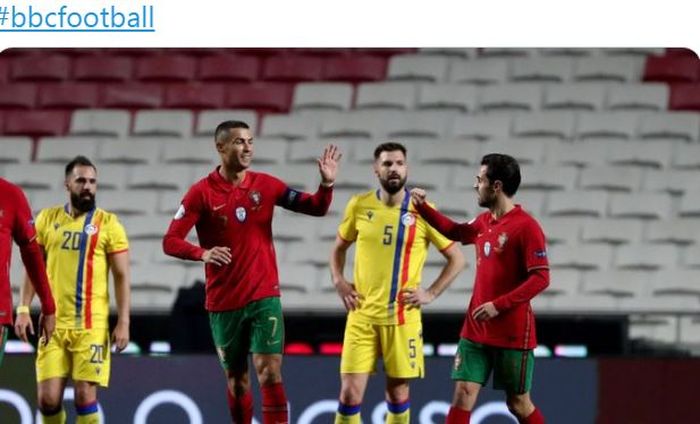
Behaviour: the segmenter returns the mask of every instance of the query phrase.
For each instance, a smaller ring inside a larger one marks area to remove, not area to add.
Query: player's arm
[[[456,243],[451,243],[449,246],[441,251],[442,255],[446,258],[446,262],[436,280],[426,289],[419,288],[405,290],[402,298],[404,303],[415,306],[429,304],[442,294],[447,287],[453,282],[466,265],[466,261],[462,252]]]
[[[217,265],[224,265],[230,263],[231,260],[230,247],[217,246],[208,250],[191,243],[186,240],[187,235],[200,218],[201,212],[203,207],[200,193],[194,186],[185,196],[164,237],[162,243],[163,250],[165,254],[182,259],[196,261],[202,261],[206,263],[213,263]]]
[[[356,309],[359,304],[359,295],[356,291],[353,283],[347,280],[344,275],[344,269],[346,261],[347,253],[348,248],[352,245],[353,241],[348,241],[337,235],[330,257],[330,268],[332,281],[337,292],[345,307],[348,311]]]
[[[116,326],[112,334],[112,342],[116,347],[118,352],[126,348],[130,338],[130,332],[129,328],[130,324],[130,271],[129,250],[108,254],[109,265],[113,276],[118,317]]]
[[[32,283],[28,274],[25,272],[23,281],[20,287],[19,302],[14,327],[15,333],[19,339],[25,342],[29,343],[28,334],[34,335],[34,329],[29,310],[35,293]]]
[[[417,211],[426,222],[450,240],[458,241],[464,244],[473,243],[478,231],[473,221],[468,223],[456,223],[430,206],[426,200],[426,193],[423,189],[415,188],[411,190],[411,199]]]
[[[331,204],[333,191],[332,189],[337,175],[338,163],[342,155],[338,150],[337,146],[330,145],[325,148],[323,153],[317,160],[320,175],[322,180],[317,191],[313,194],[296,191],[285,186],[281,190],[277,200],[277,204],[292,211],[314,216],[322,216],[326,214]]]

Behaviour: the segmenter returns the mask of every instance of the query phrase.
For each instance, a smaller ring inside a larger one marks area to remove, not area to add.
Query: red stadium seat
[[[13,84],[0,84],[0,108],[23,108],[30,109],[35,107],[37,95],[37,87],[35,84],[27,83],[17,83]]]
[[[196,70],[196,59],[185,56],[167,55],[169,56],[161,56],[138,58],[136,64],[136,79],[143,81],[186,81],[194,78]]]
[[[338,81],[358,82],[383,80],[386,76],[387,66],[387,59],[381,57],[367,56],[351,56],[347,57],[331,58],[326,60],[323,72],[323,79],[327,80]]]
[[[35,137],[61,135],[65,133],[68,125],[68,113],[63,111],[11,111],[5,113],[5,128],[4,133],[7,135],[22,135]]]
[[[3,58],[1,59],[0,60],[0,83],[3,83],[8,81],[9,68],[9,64],[7,59]],[[4,51],[3,54],[4,56]]]
[[[666,48],[665,52],[665,56],[669,56],[678,57],[678,56],[687,57],[698,58],[698,57],[697,53],[692,50],[688,48]]]
[[[117,84],[107,85],[102,88],[102,93],[100,106],[108,108],[154,108],[159,107],[162,103],[162,90],[161,86],[153,84],[147,84],[132,83],[128,84]]]
[[[39,107],[44,108],[94,108],[98,104],[99,88],[97,84],[68,82],[56,84],[54,83],[41,85],[39,93]]]
[[[227,49],[227,53],[236,55],[249,56],[253,56],[261,58],[277,56],[280,56],[288,54],[289,49],[279,48],[236,48],[232,49]]]
[[[18,57],[13,59],[11,65],[11,79],[18,81],[61,81],[69,78],[70,70],[70,59],[65,56],[27,56],[25,57]]]
[[[270,81],[302,82],[319,80],[321,76],[323,59],[314,57],[304,56],[276,56],[266,59],[263,70],[263,79]]]
[[[353,49],[352,54],[369,55],[373,56],[388,57],[399,54],[417,53],[418,49],[414,48],[356,48],[358,49]]]
[[[101,56],[89,56],[75,59],[74,64],[73,75],[74,79],[82,81],[126,81],[132,78],[133,68],[132,59],[125,57]]]
[[[288,111],[291,102],[292,92],[292,85],[281,83],[254,83],[252,84],[242,84],[229,87],[226,100],[225,106],[233,108],[249,108],[264,111],[284,112]]]
[[[673,84],[671,87],[669,106],[669,110],[683,110],[700,111],[700,84]]]
[[[162,55],[163,53],[163,49],[149,48],[110,48],[108,49],[103,49],[102,52],[104,55],[115,56],[127,56],[136,58],[137,57],[146,57]]]
[[[697,81],[700,77],[700,60],[692,57],[656,56],[651,56],[647,58],[644,70],[643,80],[647,81],[673,83],[684,82],[692,82]]]
[[[330,57],[347,56],[352,54],[352,50],[348,48],[294,48],[289,50],[289,54],[295,56],[312,56],[325,58]]]
[[[164,103],[164,107],[171,108],[182,108],[201,109],[205,108],[218,109],[224,104],[225,92],[224,84],[210,84],[206,85],[193,83],[188,84],[174,84],[167,87],[165,92]]]
[[[224,56],[213,56],[200,59],[199,66],[198,79],[205,81],[240,81],[245,82],[254,81],[258,79],[260,64],[259,58],[250,57],[226,55]]]

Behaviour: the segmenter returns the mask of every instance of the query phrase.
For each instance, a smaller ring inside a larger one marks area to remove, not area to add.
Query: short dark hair
[[[382,152],[401,151],[406,158],[407,154],[406,147],[399,143],[393,142],[387,142],[381,144],[377,146],[374,152],[374,159],[377,160]]]
[[[490,182],[501,181],[503,186],[502,190],[508,197],[512,197],[516,193],[521,181],[520,167],[516,159],[509,155],[497,153],[492,153],[484,156],[481,161],[481,165],[486,167],[486,176]]]
[[[76,166],[88,166],[92,167],[95,171],[97,170],[95,165],[86,157],[82,155],[77,156],[68,163],[65,168],[65,177],[68,178],[71,174],[73,170]]]
[[[217,126],[215,131],[214,138],[216,140],[218,140],[222,133],[228,133],[229,130],[237,128],[250,129],[249,125],[242,121],[233,120],[229,120],[221,123]]]

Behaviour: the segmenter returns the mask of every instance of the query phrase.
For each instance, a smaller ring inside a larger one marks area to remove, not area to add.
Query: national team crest
[[[262,197],[261,193],[258,191],[251,191],[249,195],[249,199],[250,199],[253,205],[253,210],[255,210],[259,209],[260,205],[261,205]]]
[[[247,216],[247,212],[245,208],[243,207],[237,207],[235,211],[236,218],[237,218],[239,222],[243,222],[245,221]]]
[[[401,221],[404,226],[411,226],[415,224],[416,220],[415,216],[409,212],[407,212],[401,217]]]
[[[499,234],[498,239],[498,246],[494,248],[496,252],[501,253],[503,250],[505,245],[508,240],[508,236],[506,232]]]
[[[93,235],[97,233],[99,229],[98,227],[92,224],[88,224],[85,228],[85,233],[89,235]]]
[[[491,243],[487,241],[484,245],[483,248],[484,255],[487,257],[490,255],[491,249]]]

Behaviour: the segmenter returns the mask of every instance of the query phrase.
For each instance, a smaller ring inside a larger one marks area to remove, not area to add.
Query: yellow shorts
[[[52,378],[65,378],[70,377],[75,381],[85,381],[98,383],[100,386],[107,387],[110,375],[110,345],[108,329],[73,330],[69,329],[56,329],[46,347],[39,343],[36,365],[37,382]]]
[[[403,325],[378,325],[359,321],[349,316],[346,324],[340,369],[341,373],[374,373],[376,369],[377,358],[382,357],[386,375],[395,378],[412,378],[423,377],[424,364],[422,330],[422,322],[407,323]]]

